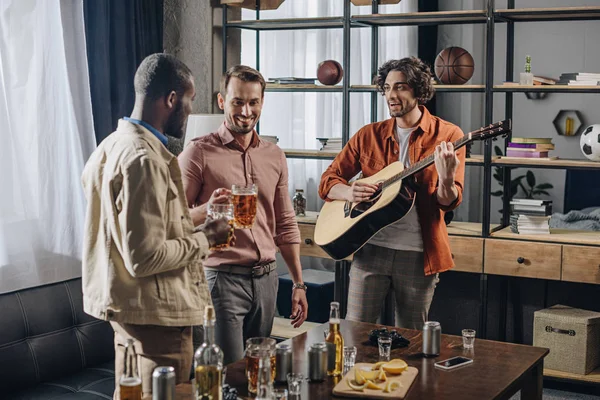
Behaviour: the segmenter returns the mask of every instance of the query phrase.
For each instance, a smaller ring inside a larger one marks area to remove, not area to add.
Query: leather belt
[[[257,278],[273,271],[277,268],[276,261],[271,262],[266,264],[253,267],[248,267],[233,265],[222,265],[218,267],[205,267],[204,269],[208,271],[212,271],[221,272],[240,275],[244,275],[249,276],[253,278]]]

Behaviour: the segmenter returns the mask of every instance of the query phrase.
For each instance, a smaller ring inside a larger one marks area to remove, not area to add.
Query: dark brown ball
[[[464,84],[472,77],[474,70],[474,60],[470,53],[466,50],[460,47],[448,47],[441,51],[436,58],[435,63],[435,73],[440,82],[444,84],[448,84],[459,85]]]
[[[320,82],[325,85],[334,85],[340,82],[343,76],[343,71],[342,67],[340,63],[334,60],[326,60],[318,64],[317,73],[317,77]]]

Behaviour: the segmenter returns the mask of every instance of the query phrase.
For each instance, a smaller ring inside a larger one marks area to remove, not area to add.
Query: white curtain
[[[267,92],[260,122],[260,134],[278,136],[280,148],[320,149],[317,137],[342,137],[342,93],[279,93]],[[332,59],[342,63],[343,55],[343,29],[312,30],[265,31],[260,33],[260,70],[265,78],[285,77],[289,76],[315,78],[318,64],[323,60]],[[303,189],[307,197],[307,210],[318,211],[323,204],[316,194],[321,175],[331,161],[288,159],[290,196],[297,189]],[[345,0],[287,0],[278,9],[261,12],[261,19],[320,17],[342,16]],[[388,27],[379,29],[379,67],[385,61],[417,54],[417,27]],[[351,46],[350,85],[368,85],[372,83],[371,68],[371,28],[351,28]],[[370,93],[351,93],[350,98],[350,135],[371,121],[370,112]],[[256,66],[256,35],[254,31],[243,30],[241,64]],[[380,13],[417,12],[417,0],[403,0],[399,4],[380,6]],[[380,97],[377,117],[378,121],[389,118],[387,106]],[[351,6],[351,15],[371,14],[371,6]],[[243,9],[242,19],[255,19],[255,12]]]
[[[0,293],[80,276],[84,211],[85,201],[80,182],[80,176],[85,162],[95,146],[84,32],[83,3],[79,0],[0,0],[0,172]]]

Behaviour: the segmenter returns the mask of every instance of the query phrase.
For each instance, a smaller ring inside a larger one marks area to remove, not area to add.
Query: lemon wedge
[[[385,371],[382,369],[380,369],[379,372],[379,374],[377,378],[380,381],[384,382],[388,379],[387,378]]]
[[[374,370],[378,370],[382,367],[381,366],[389,362],[385,361],[381,361],[374,364],[375,365],[371,368]]]
[[[369,380],[373,381],[377,379],[380,373],[379,371],[373,371],[361,370],[360,372],[362,376],[365,380]]]
[[[382,369],[386,372],[392,374],[400,374],[405,371],[408,367],[407,363],[403,360],[399,359],[393,359],[393,360],[381,366],[381,370]]]
[[[383,388],[374,383],[372,380],[366,380],[366,388],[371,389],[382,390]]]
[[[386,393],[391,393],[403,385],[400,382],[396,381],[388,381],[388,382],[383,390]]]
[[[350,388],[356,391],[364,391],[366,384],[354,384],[357,383],[349,378],[351,377],[348,377],[348,384]]]
[[[359,385],[364,385],[365,383],[365,379],[362,373],[363,371],[362,372],[359,368],[355,368],[355,382]]]

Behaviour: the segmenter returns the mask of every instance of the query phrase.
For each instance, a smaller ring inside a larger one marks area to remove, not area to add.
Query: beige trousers
[[[114,339],[115,347],[115,387],[114,400],[120,400],[119,389],[119,381],[124,369],[124,359],[125,345],[128,338],[132,338],[136,341],[135,347],[138,358],[139,373],[142,380],[143,396],[151,395],[152,389],[152,372],[158,366],[172,366],[175,370],[177,383],[184,383],[189,381],[193,358],[192,327],[172,327],[149,325],[136,325],[111,322],[115,335]]]

